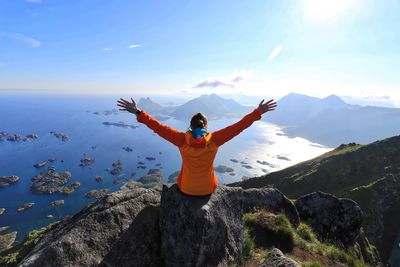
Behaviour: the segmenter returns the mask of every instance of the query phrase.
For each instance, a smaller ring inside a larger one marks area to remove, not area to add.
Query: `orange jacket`
[[[250,126],[255,121],[261,119],[261,113],[257,108],[245,116],[239,121],[227,127],[212,133],[206,133],[206,135],[195,140],[189,130],[185,133],[163,124],[158,121],[143,110],[137,117],[137,121],[146,125],[161,137],[172,143],[178,147],[182,158],[182,165],[177,183],[180,190],[186,194],[199,196],[204,195],[208,195],[214,192],[218,184],[217,177],[214,170],[214,159],[220,146],[231,139]]]

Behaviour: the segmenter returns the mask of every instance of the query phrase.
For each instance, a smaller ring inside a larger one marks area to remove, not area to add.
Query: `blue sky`
[[[60,0],[0,0],[0,91],[11,90],[21,90],[31,92],[47,92],[96,93],[117,92],[157,94],[161,93],[200,94],[205,92],[230,93],[242,92],[251,95],[281,96],[291,91],[318,96],[334,95],[387,99],[400,104],[400,77],[399,73],[400,51],[400,2],[393,0],[342,0],[328,1],[312,0],[240,1],[226,0],[208,1],[84,0],[80,1]]]

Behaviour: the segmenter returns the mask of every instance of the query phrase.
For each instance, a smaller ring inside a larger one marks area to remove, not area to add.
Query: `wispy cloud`
[[[243,81],[251,76],[252,72],[247,70],[245,71],[235,71],[230,74],[230,75],[223,77],[212,78],[201,81],[195,84],[192,88],[215,88],[222,87],[233,88]]]
[[[282,51],[283,50],[283,46],[281,45],[279,45],[275,47],[269,55],[267,60],[270,61],[271,61],[277,57]]]
[[[141,47],[141,45],[137,44],[133,44],[128,47],[130,48],[134,48]]]
[[[28,36],[18,33],[0,33],[0,37],[4,37],[19,41],[28,45],[32,47],[32,48],[36,48],[41,46],[41,42],[38,40]]]
[[[114,50],[112,48],[108,47],[102,49],[103,51],[107,51],[108,52]]]
[[[235,86],[232,84],[226,83],[218,79],[215,79],[211,80],[210,79],[200,82],[193,86],[193,88],[211,88],[224,87],[228,87],[232,88]]]
[[[25,2],[31,3],[38,4],[42,2],[42,0],[25,0]]]

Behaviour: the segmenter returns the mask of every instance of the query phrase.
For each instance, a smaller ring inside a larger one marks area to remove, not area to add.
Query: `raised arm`
[[[135,103],[131,97],[132,103],[129,102],[121,98],[118,102],[119,108],[120,106],[122,111],[127,111],[137,116],[137,121],[142,123],[151,129],[161,137],[172,143],[178,147],[183,145],[185,141],[185,133],[184,133],[169,126],[163,124],[143,110],[138,110]]]
[[[257,108],[250,113],[245,116],[239,121],[227,127],[212,133],[212,139],[217,146],[220,146],[231,139],[236,136],[245,129],[252,125],[254,121],[261,119],[261,115],[267,112],[275,109],[277,105],[275,101],[271,100],[266,103],[262,100]]]

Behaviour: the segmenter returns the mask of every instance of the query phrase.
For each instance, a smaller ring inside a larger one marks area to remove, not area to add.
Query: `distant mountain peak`
[[[346,104],[341,98],[336,95],[330,95],[322,99],[322,101],[326,101],[332,103],[337,103]]]
[[[146,111],[151,112],[155,112],[160,111],[163,109],[161,105],[157,103],[150,99],[150,97],[145,97],[147,98],[140,98],[138,104],[139,107],[146,110]]]

